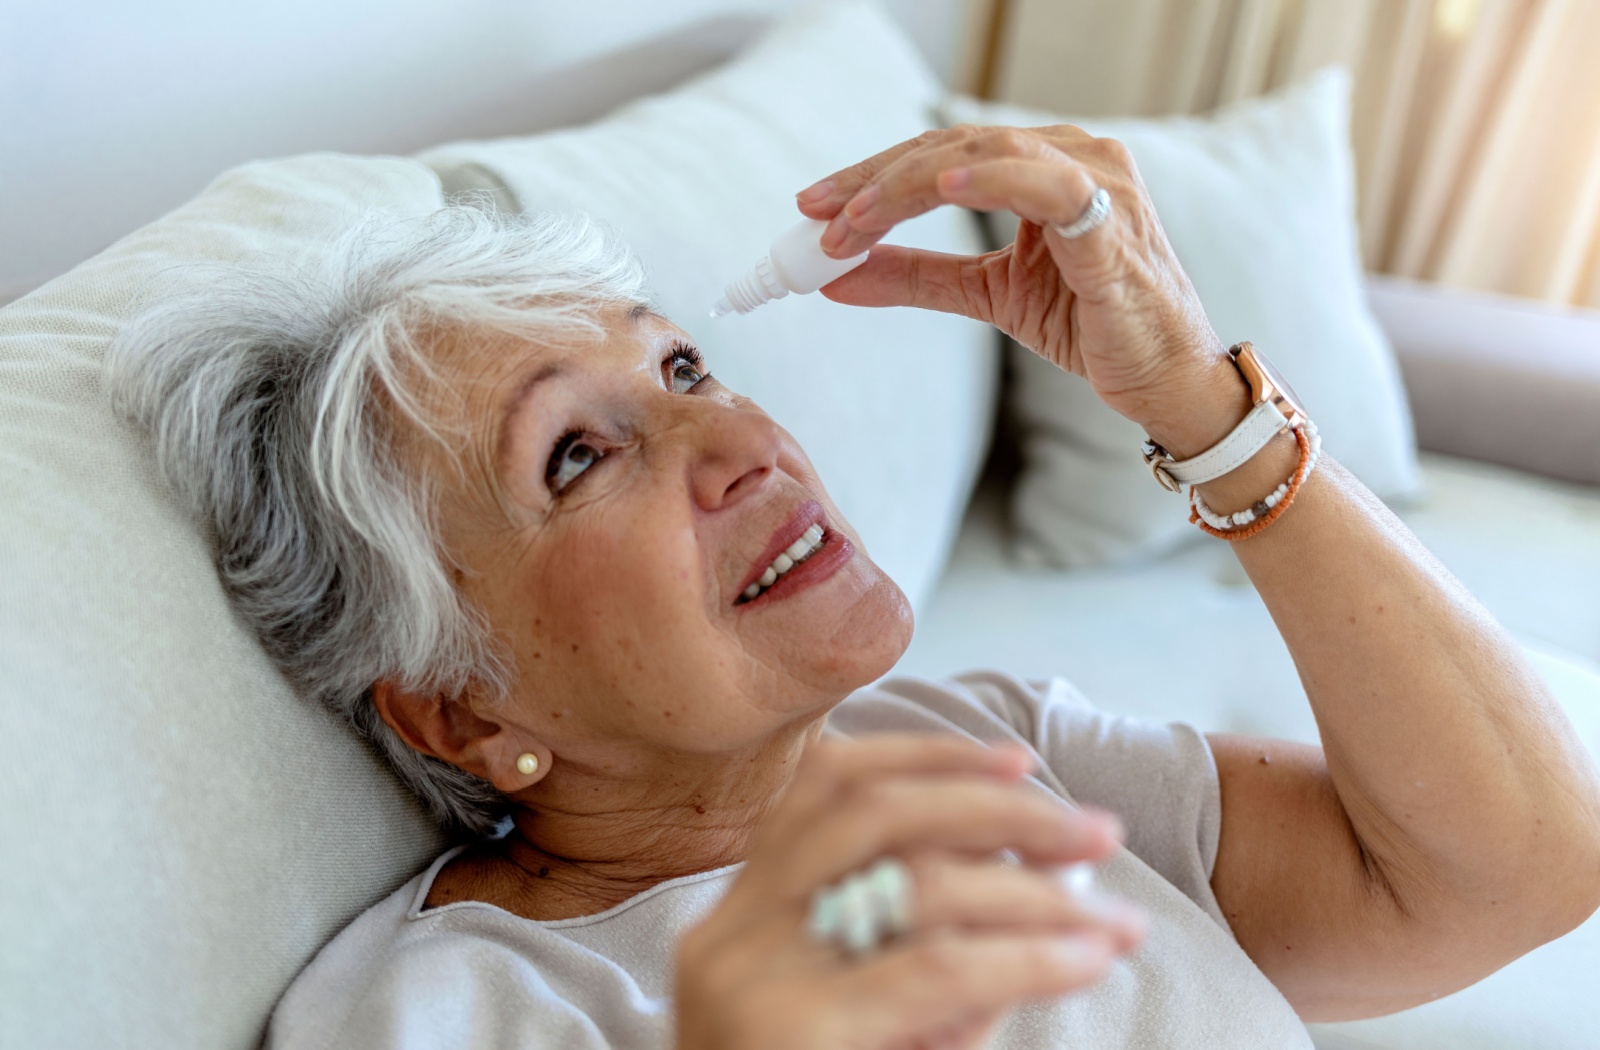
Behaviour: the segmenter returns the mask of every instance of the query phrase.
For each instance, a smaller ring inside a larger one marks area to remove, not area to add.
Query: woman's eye
[[[696,363],[682,356],[675,360],[672,375],[672,385],[675,393],[684,393],[706,378]]]
[[[547,485],[557,495],[588,469],[603,458],[604,454],[594,446],[582,440],[580,435],[574,433],[566,436],[557,444],[547,467]]]

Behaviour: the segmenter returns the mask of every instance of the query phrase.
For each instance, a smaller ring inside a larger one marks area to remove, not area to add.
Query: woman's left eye
[[[703,370],[704,364],[703,359],[699,352],[689,347],[681,345],[675,348],[670,363],[671,369],[670,376],[673,393],[685,393],[710,376]]]
[[[695,365],[685,362],[677,363],[672,373],[674,392],[682,393],[686,392],[704,378]]]

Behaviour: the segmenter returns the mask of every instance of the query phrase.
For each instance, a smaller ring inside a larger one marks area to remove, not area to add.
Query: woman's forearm
[[[1330,459],[1322,462],[1284,515],[1263,533],[1233,545],[1293,654],[1320,729],[1328,770],[1361,845],[1409,917],[1433,920],[1464,908],[1481,918],[1496,915],[1541,941],[1568,929],[1595,908],[1600,890],[1600,789],[1592,764],[1564,716],[1509,636],[1366,488]],[[1201,490],[1219,511],[1245,506],[1292,471],[1297,452],[1285,436],[1253,462]]]

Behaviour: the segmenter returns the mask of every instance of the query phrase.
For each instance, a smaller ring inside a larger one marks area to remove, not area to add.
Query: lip
[[[820,503],[814,500],[808,500],[799,505],[789,519],[774,532],[767,545],[736,591],[736,597],[757,580],[776,557],[799,539],[813,525],[822,525],[826,531],[824,513]]]
[[[742,608],[761,605],[782,598],[831,575],[853,555],[854,549],[845,536],[827,526],[822,506],[814,499],[801,504],[784,524],[774,534],[735,593],[734,603]],[[741,601],[742,592],[758,579],[776,557],[804,535],[814,524],[823,528],[822,544],[806,560],[796,565],[754,599]]]
[[[737,603],[739,610],[755,609],[785,599],[809,587],[823,582],[853,558],[856,549],[843,534],[825,527],[821,546],[804,561],[796,565],[755,598]]]

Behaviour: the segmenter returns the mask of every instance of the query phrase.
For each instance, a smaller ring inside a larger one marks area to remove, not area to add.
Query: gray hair
[[[509,333],[552,345],[602,337],[601,308],[646,303],[642,268],[616,237],[582,216],[509,217],[457,204],[420,221],[368,220],[286,269],[227,271],[195,293],[160,303],[123,329],[111,345],[106,372],[116,406],[150,431],[158,466],[213,536],[219,573],[229,598],[295,687],[329,705],[369,739],[440,822],[473,832],[489,831],[506,811],[505,800],[490,783],[409,747],[376,713],[369,690],[379,679],[457,699],[469,685],[504,697],[513,673],[481,617],[458,593],[437,529],[438,484],[400,445],[412,433],[445,448],[459,467],[463,438],[427,407],[452,393],[427,355],[426,335],[458,328]]]

